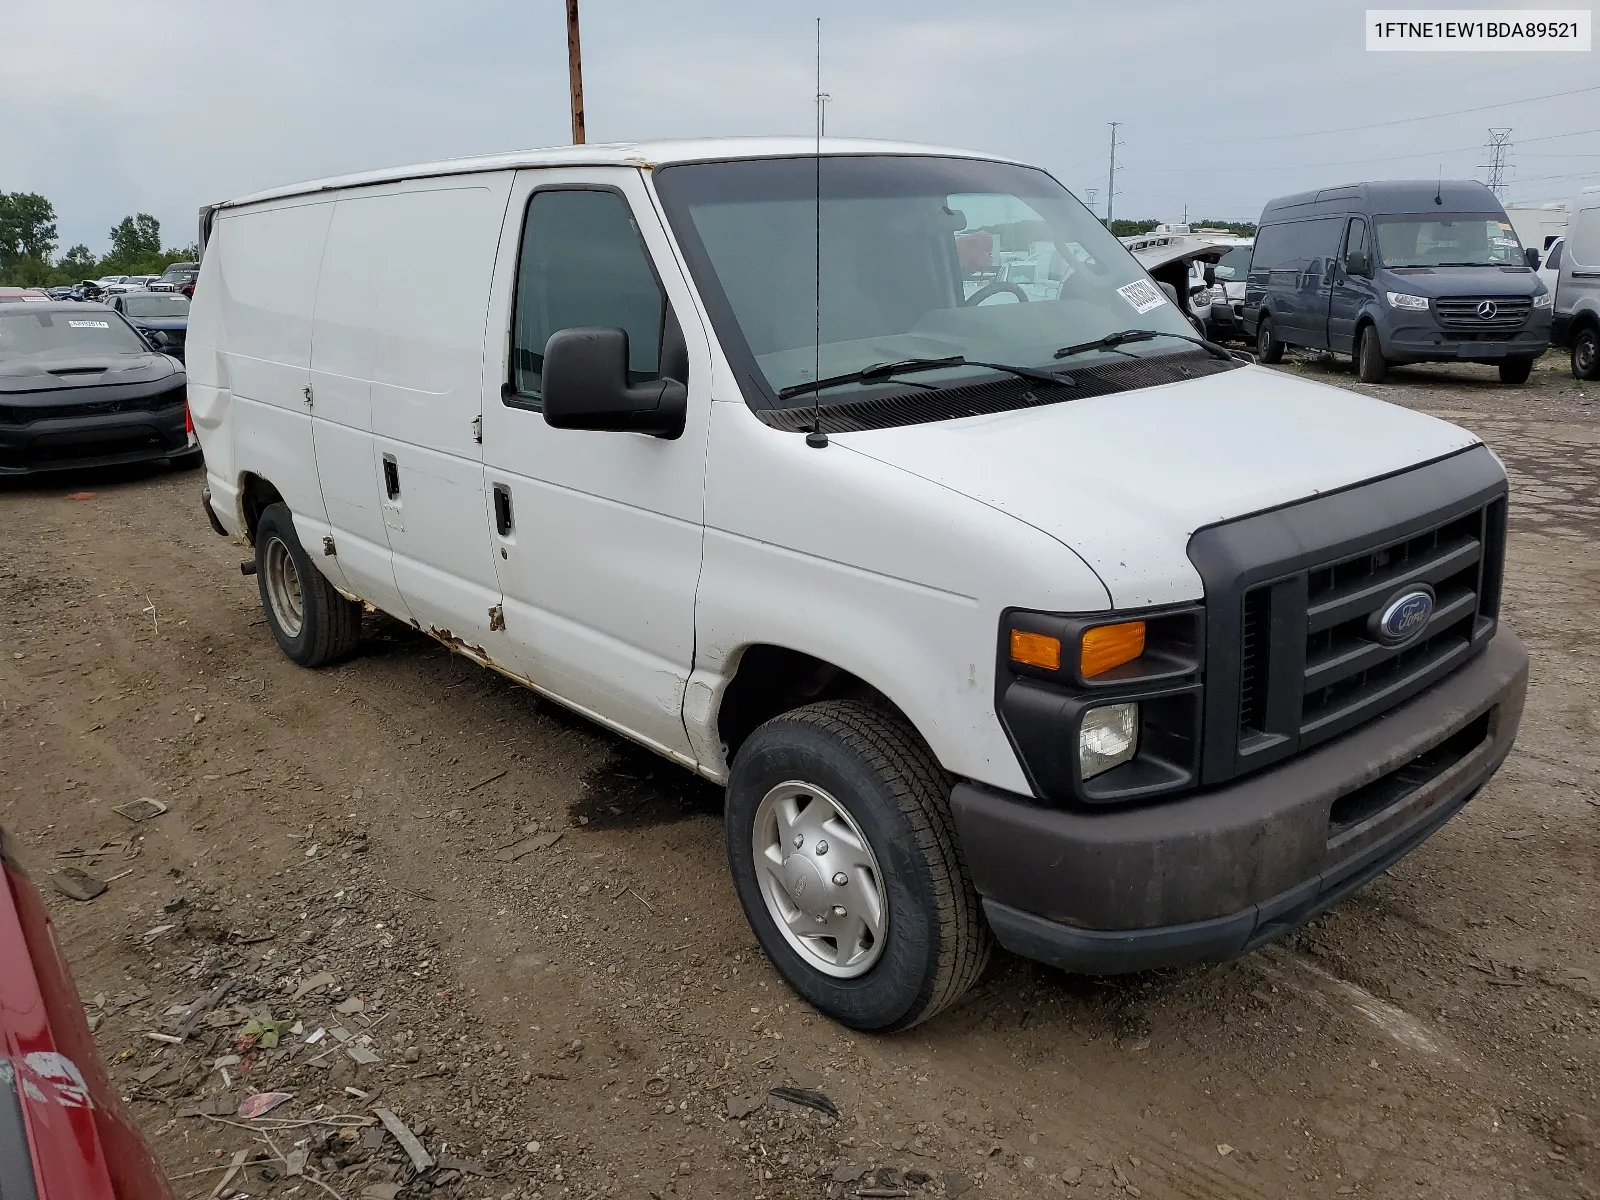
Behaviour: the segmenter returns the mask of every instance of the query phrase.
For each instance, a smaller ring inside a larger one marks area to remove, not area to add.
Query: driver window
[[[665,299],[623,196],[609,190],[561,190],[536,191],[527,209],[520,252],[513,329],[512,387],[522,406],[538,407],[545,347],[552,333],[575,327],[621,328],[628,334],[630,384],[659,378]]]
[[[1366,245],[1366,222],[1364,218],[1356,217],[1351,220],[1347,234],[1342,261],[1348,271],[1352,254],[1364,250]]]

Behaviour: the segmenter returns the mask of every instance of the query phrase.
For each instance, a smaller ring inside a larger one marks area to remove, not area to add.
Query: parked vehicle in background
[[[171,1200],[172,1190],[102,1066],[72,976],[58,948],[42,897],[14,858],[4,830],[0,829],[0,1038],[0,1192],[10,1200]]]
[[[151,275],[136,275],[125,277],[121,282],[108,285],[106,289],[107,294],[114,294],[145,290],[148,284],[158,277]]]
[[[1360,184],[1298,194],[1272,201],[1264,208],[1255,241],[1242,318],[1263,362],[1279,362],[1287,346],[1351,353],[1364,382],[1381,382],[1392,364],[1437,361],[1466,361],[1497,365],[1502,383],[1523,384],[1550,341],[1551,295],[1539,279],[1495,195],[1479,181],[1427,181]]]
[[[37,289],[7,286],[0,286],[0,302],[45,302],[51,298],[42,291]]]
[[[209,464],[203,502],[219,532],[250,539],[267,627],[288,658],[315,667],[355,650],[364,600],[726,788],[725,835],[733,886],[764,952],[810,1005],[858,1029],[903,1029],[950,1005],[981,973],[992,941],[1059,967],[1098,974],[1229,958],[1286,933],[1384,871],[1460,811],[1509,753],[1523,709],[1528,654],[1498,619],[1508,490],[1502,465],[1471,433],[1416,412],[1256,367],[1195,339],[1182,313],[1092,213],[1044,171],[967,152],[848,140],[740,139],[536,150],[299,184],[204,210],[202,275],[187,343],[193,408]]]
[[[1206,323],[1208,336],[1217,341],[1248,339],[1243,320],[1244,303],[1254,238],[1229,238],[1218,243],[1229,248],[1215,264],[1213,274],[1215,279]]]
[[[48,301],[40,304],[0,303],[0,475],[36,473],[62,469],[168,459],[176,466],[197,466],[201,454],[188,417],[186,379],[181,363],[154,350],[121,314],[104,305]]]
[[[124,283],[131,277],[124,275],[108,275],[94,281],[86,281],[92,282],[103,291],[114,285]]]
[[[141,291],[109,297],[107,302],[112,309],[122,314],[158,350],[183,361],[190,303],[188,299],[178,294]]]
[[[1571,371],[1576,379],[1587,381],[1600,379],[1600,187],[1589,187],[1580,192],[1571,206],[1568,232],[1560,247],[1555,312],[1552,335],[1556,344],[1570,349]]]
[[[76,289],[74,285],[69,285],[45,289],[45,293],[47,297],[53,300],[64,300],[72,298]]]
[[[1208,336],[1207,321],[1215,295],[1214,263],[1226,252],[1224,247],[1211,239],[1190,234],[1187,226],[1160,226],[1153,234],[1119,239],[1155,280],[1166,288],[1202,338]]]
[[[150,282],[149,290],[159,292],[179,291],[187,284],[191,284],[199,272],[199,264],[191,262],[177,262],[169,265],[163,274]]]
[[[1554,298],[1552,304],[1552,342],[1556,343],[1555,326],[1559,320],[1560,302],[1557,289],[1563,252],[1564,236],[1554,238],[1543,254],[1536,272],[1540,280]]]

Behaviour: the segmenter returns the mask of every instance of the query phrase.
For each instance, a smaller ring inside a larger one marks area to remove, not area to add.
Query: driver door
[[[499,373],[486,372],[482,408],[489,528],[503,593],[505,633],[529,681],[540,690],[690,766],[695,760],[681,716],[684,692],[694,659],[694,613],[703,537],[703,478],[709,416],[711,349],[690,290],[650,193],[636,168],[596,168],[519,171],[508,204],[490,307],[491,346],[500,348]],[[540,391],[544,347],[551,333],[578,326],[621,328],[629,334],[631,381],[686,373],[689,397],[684,433],[671,440],[640,433],[554,429],[543,420]]]

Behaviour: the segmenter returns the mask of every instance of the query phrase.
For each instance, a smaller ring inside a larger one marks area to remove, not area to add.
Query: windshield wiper
[[[1215,357],[1228,361],[1236,361],[1234,354],[1223,346],[1205,339],[1189,335],[1146,329],[1130,329],[1109,333],[1101,338],[1060,348],[1054,352],[1054,358],[1062,359],[1096,349],[1116,350],[1120,345],[1163,337],[1186,341],[1202,348]]]
[[[1072,378],[1053,370],[971,360],[960,354],[932,359],[909,359],[873,364],[853,372],[784,387],[777,392],[778,399],[788,399],[832,387],[875,380],[908,373],[965,366],[981,367],[1040,382],[1065,386],[1075,386]],[[914,384],[931,390],[931,385]]]

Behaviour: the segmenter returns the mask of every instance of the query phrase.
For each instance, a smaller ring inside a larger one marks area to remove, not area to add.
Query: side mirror
[[[666,438],[676,438],[683,432],[687,405],[687,387],[670,377],[633,385],[627,381],[628,337],[624,330],[605,328],[571,328],[554,333],[546,343],[542,377],[543,412],[546,423],[554,428],[647,433]]]
[[[1353,249],[1346,255],[1345,270],[1348,275],[1365,277],[1370,275],[1371,267],[1369,253],[1364,249]]]
[[[166,332],[161,330],[155,330],[148,334],[149,338],[153,345],[159,349],[163,349],[168,346],[171,340]]]
[[[1524,256],[1526,265],[1531,269],[1538,270],[1541,264],[1541,258],[1539,250],[1533,247],[1529,247],[1524,249]]]
[[[1217,280],[1217,267],[1213,264],[1206,264],[1203,269],[1203,275],[1205,283],[1208,287],[1214,286]]]

